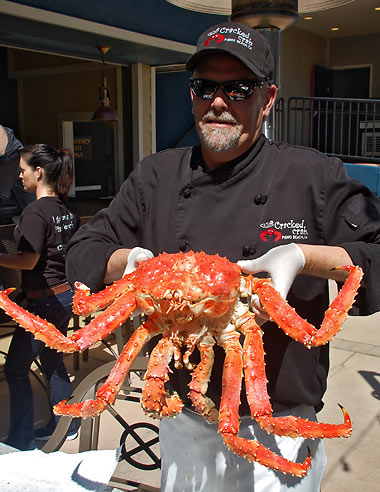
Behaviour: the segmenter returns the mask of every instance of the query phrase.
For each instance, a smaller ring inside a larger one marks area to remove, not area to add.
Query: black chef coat
[[[102,210],[76,233],[69,245],[67,256],[67,274],[70,282],[82,281],[94,290],[101,289],[107,261],[111,254],[119,248],[140,246],[149,249],[156,255],[164,251],[170,253],[193,250],[225,256],[233,261],[258,257],[276,246],[293,242],[302,244],[339,245],[346,249],[353,261],[364,269],[367,288],[362,288],[357,300],[356,314],[370,314],[380,309],[380,293],[377,281],[380,271],[380,200],[359,182],[348,179],[344,166],[338,159],[328,157],[314,150],[269,141],[262,135],[254,146],[241,157],[210,172],[205,169],[199,147],[166,150],[146,158],[138,164],[107,209]],[[303,403],[320,409],[328,372],[328,347],[308,349],[288,337],[271,322],[264,325],[264,340],[269,393],[275,410]],[[300,275],[296,279],[287,298],[299,314],[318,327],[328,303],[327,282],[321,279]],[[220,398],[223,351],[218,347],[208,394],[218,405]],[[171,375],[171,383],[186,402],[188,371],[182,370]],[[248,414],[248,407],[243,396],[241,411]]]

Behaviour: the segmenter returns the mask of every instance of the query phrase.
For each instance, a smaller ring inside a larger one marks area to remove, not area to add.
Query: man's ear
[[[193,107],[194,95],[192,90],[191,89],[190,87],[190,96],[192,104],[192,113],[194,112]]]
[[[275,102],[276,98],[277,91],[277,87],[273,84],[266,89],[266,101],[263,108],[263,117],[265,118],[269,116],[271,109]]]
[[[8,143],[8,137],[6,132],[2,126],[1,124],[0,127],[0,156],[3,156],[5,153]]]

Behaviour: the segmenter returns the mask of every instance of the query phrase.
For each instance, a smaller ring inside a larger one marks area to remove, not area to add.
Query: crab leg
[[[201,360],[195,369],[192,374],[192,379],[189,385],[190,390],[189,397],[191,400],[196,411],[205,417],[209,422],[218,422],[218,412],[215,408],[214,402],[206,396],[208,385],[210,378],[214,360],[214,352],[213,347],[215,341],[212,335],[209,334],[202,337],[202,341],[196,344],[200,353]]]
[[[134,360],[148,341],[153,337],[159,333],[158,327],[149,320],[135,331],[124,348],[106,381],[102,385],[96,393],[97,400],[88,400],[78,403],[68,404],[66,399],[54,406],[53,410],[56,415],[66,415],[74,417],[83,417],[81,418],[93,417],[101,413],[106,407],[114,402],[119,391],[129,371]]]
[[[309,455],[303,463],[295,463],[284,458],[274,453],[256,440],[250,440],[238,437],[237,434],[239,429],[238,410],[240,399],[240,393],[242,374],[242,365],[241,348],[238,339],[235,338],[227,341],[224,345],[226,352],[226,356],[223,374],[223,388],[221,401],[219,431],[222,435],[224,442],[229,449],[251,462],[255,461],[267,467],[302,478],[307,472],[310,467],[311,459]]]
[[[75,282],[74,286],[75,288],[75,292],[73,298],[73,312],[80,315],[87,316],[95,311],[103,309],[112,303],[118,297],[129,290],[131,286],[131,278],[133,275],[129,274],[116,281],[101,291],[91,294],[89,288],[84,284],[80,282]]]
[[[109,334],[126,320],[135,309],[136,305],[134,293],[130,292],[118,298],[108,310],[101,313],[90,323],[74,333],[71,337],[66,337],[51,323],[25,310],[9,299],[8,294],[15,289],[6,289],[0,293],[0,307],[16,321],[22,327],[33,334],[35,338],[42,341],[51,348],[68,353],[86,349]]]
[[[344,424],[337,425],[321,423],[291,416],[283,417],[274,417],[270,416],[256,417],[256,420],[263,429],[269,433],[273,433],[277,435],[293,437],[293,438],[301,436],[305,438],[324,438],[347,437],[351,435],[352,429],[351,420],[347,412],[344,407],[340,406],[344,416]]]
[[[253,313],[247,313],[243,322],[239,329],[245,336],[243,351],[244,373],[246,387],[247,399],[250,409],[252,417],[268,414],[272,413],[272,410],[267,390],[267,380],[265,370],[264,350],[262,337],[263,333],[256,321]]]
[[[154,418],[170,417],[178,415],[182,411],[183,403],[177,394],[169,395],[166,391],[164,387],[165,382],[169,380],[168,372],[169,370],[169,364],[173,356],[173,343],[171,339],[167,337],[162,337],[150,355],[147,371],[145,376],[146,382],[142,393],[141,404],[145,412],[150,416]]]
[[[62,352],[72,352],[79,351],[80,348],[76,341],[65,336],[51,323],[27,311],[11,300],[8,295],[16,289],[10,288],[0,292],[0,307],[22,327],[33,334],[36,339],[40,340],[50,347]]]
[[[83,350],[87,348],[108,335],[128,318],[135,308],[136,304],[134,293],[130,292],[118,298],[108,310],[101,313],[90,323],[74,333],[71,337],[66,337],[51,323],[27,311],[9,299],[8,295],[15,289],[6,289],[0,293],[0,307],[18,323],[22,327],[33,334],[35,338],[42,341],[48,346],[59,351],[68,353]]]
[[[134,310],[136,307],[135,293],[131,292],[127,292],[116,299],[112,305],[106,310],[97,315],[90,323],[74,333],[70,338],[75,341],[80,348],[80,350],[84,350],[108,335],[114,330],[125,322]]]
[[[352,305],[363,274],[361,268],[356,266],[343,266],[338,268],[347,270],[350,273],[344,285],[333,302],[330,308],[326,311],[325,318],[320,329],[316,330],[310,323],[300,317],[296,312],[282,297],[274,288],[269,279],[259,279],[252,276],[247,277],[246,281],[252,293],[257,293],[264,308],[271,318],[284,332],[295,340],[302,343],[306,346],[317,346],[325,344],[333,338],[339,330],[343,321],[347,318],[347,314]]]
[[[251,462],[255,461],[262,465],[294,476],[301,477],[305,476],[311,464],[311,458],[310,453],[303,463],[296,463],[286,459],[272,452],[266,447],[255,440],[249,440],[236,436],[236,435],[223,433],[222,436],[227,447],[237,454],[245,458]]]
[[[231,333],[222,335],[223,337],[222,344],[225,350],[225,358],[222,379],[222,391],[219,415],[219,424],[218,431],[223,434],[237,434],[239,430],[239,416],[240,396],[242,380],[243,361],[242,352],[242,348],[239,341],[239,335],[235,330]]]
[[[345,266],[343,267],[337,267],[337,269],[344,269],[349,272],[349,276],[336,297],[327,310],[320,329],[315,333],[312,342],[312,346],[319,346],[331,341],[340,329],[342,324],[348,316],[348,311],[354,302],[356,294],[361,282],[363,276],[363,272],[360,267],[354,266]]]
[[[290,306],[274,288],[270,279],[260,279],[249,275],[246,280],[251,283],[251,293],[257,293],[265,310],[271,318],[284,332],[295,340],[307,346],[311,341],[315,331],[314,327],[296,313],[295,309]]]

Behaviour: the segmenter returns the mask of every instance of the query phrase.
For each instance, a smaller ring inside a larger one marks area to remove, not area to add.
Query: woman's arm
[[[37,263],[40,257],[41,256],[37,254],[32,252],[20,252],[16,253],[0,253],[0,266],[3,267],[12,269],[33,270]]]

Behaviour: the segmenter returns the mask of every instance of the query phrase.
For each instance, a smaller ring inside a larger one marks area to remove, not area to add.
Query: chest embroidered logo
[[[260,234],[260,239],[267,242],[275,242],[279,241],[282,237],[282,236],[281,232],[271,228],[270,228],[268,229],[267,229]]]
[[[287,221],[269,220],[265,222],[260,224],[260,228],[265,229],[260,234],[260,240],[268,242],[276,242],[282,240],[308,240],[308,230],[304,219],[297,221],[291,219]]]

